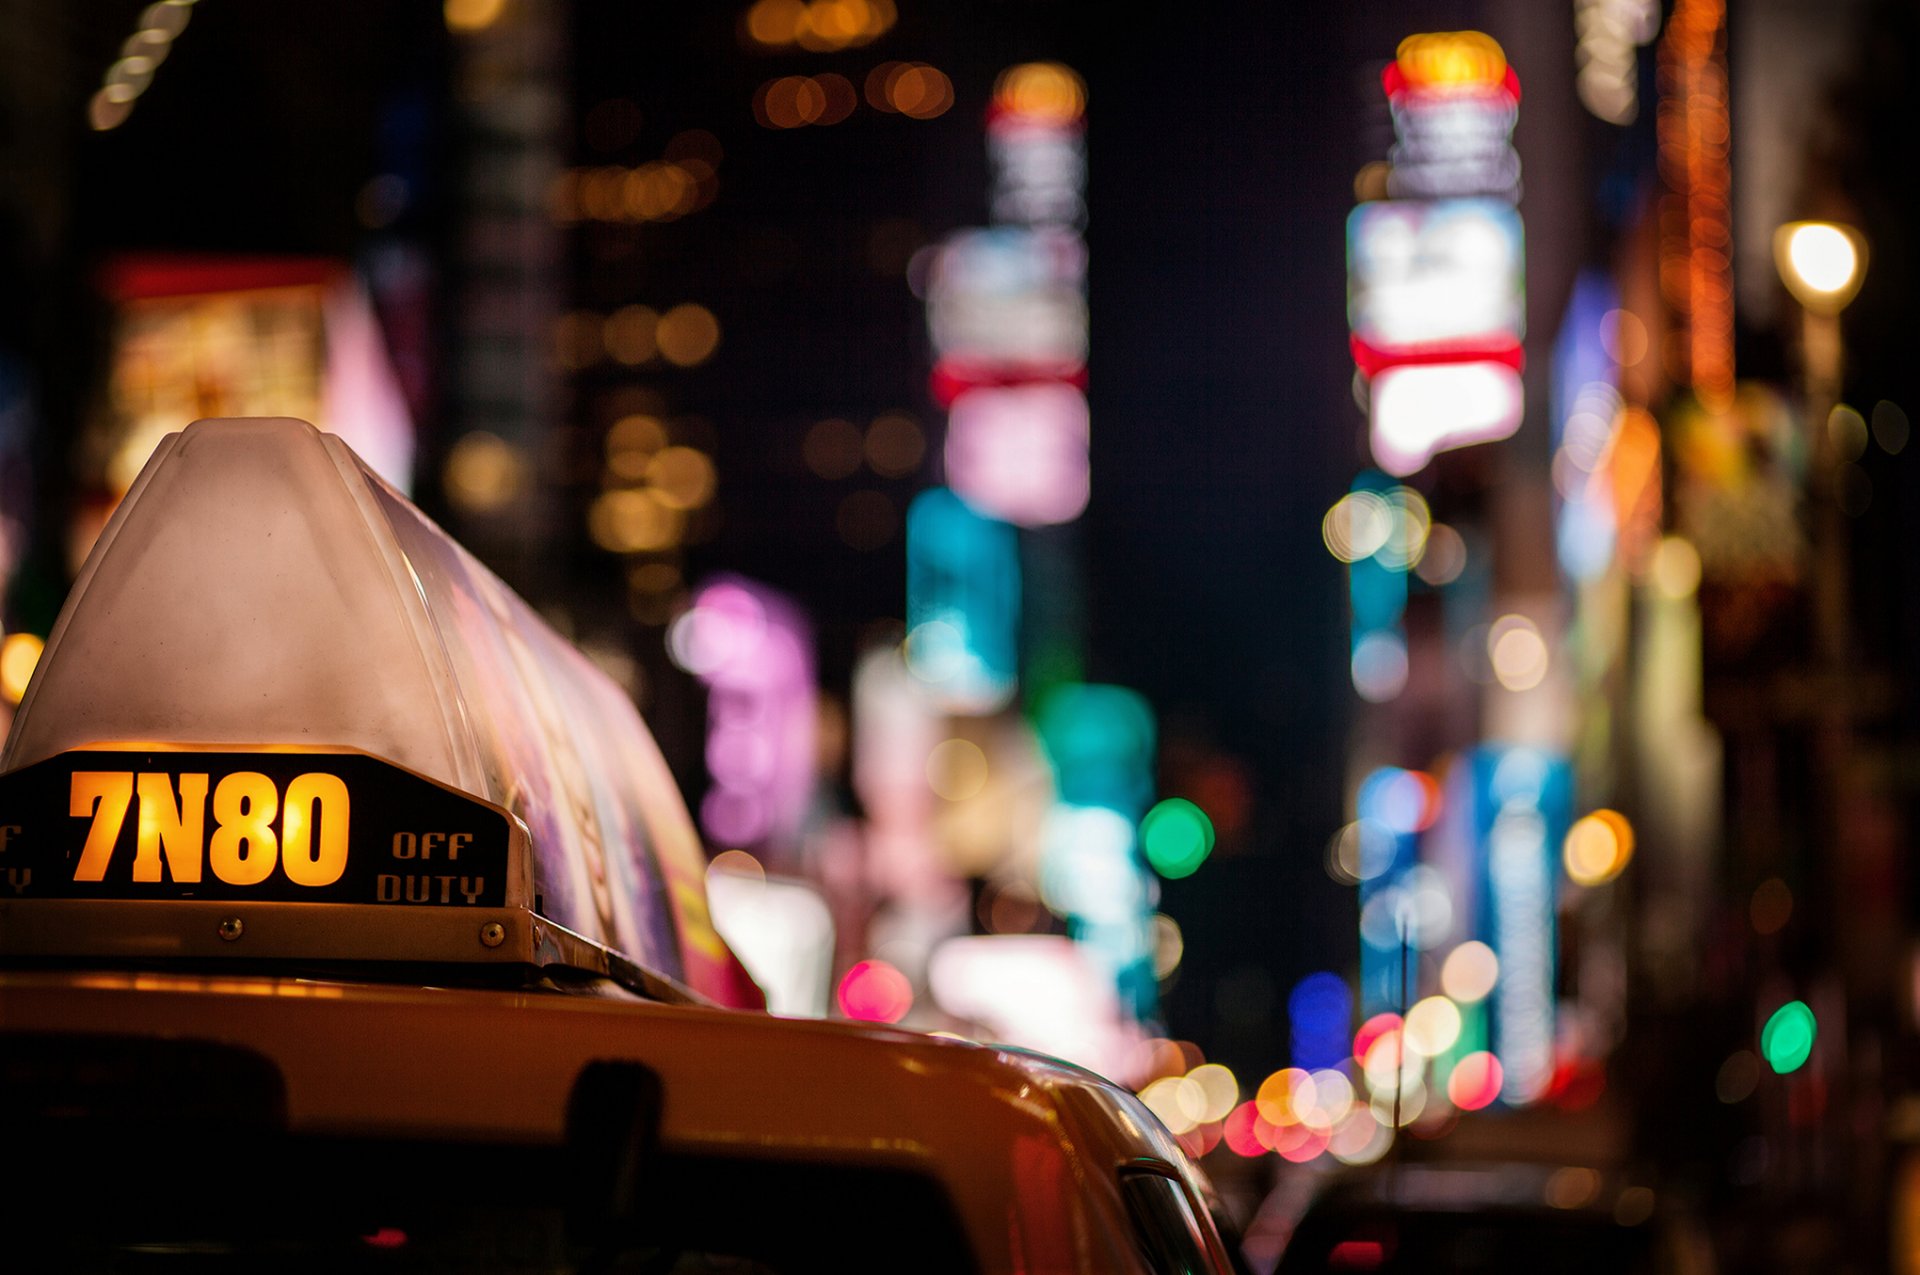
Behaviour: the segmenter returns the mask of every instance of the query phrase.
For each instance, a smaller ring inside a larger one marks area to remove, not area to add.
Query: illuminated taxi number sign
[[[375,759],[359,754],[156,754],[91,752],[67,754],[0,778],[0,897],[233,898],[446,906],[501,906],[504,902],[509,832],[502,812]]]
[[[256,771],[227,774],[212,791],[212,812],[215,823],[210,840],[206,834],[206,808],[210,775],[205,773],[162,774],[120,772],[75,772],[71,779],[71,816],[92,818],[90,828],[72,879],[77,882],[103,882],[132,800],[138,794],[137,838],[131,878],[136,882],[160,882],[163,856],[173,881],[196,884],[202,880],[203,860],[216,878],[232,886],[256,886],[280,867],[295,886],[324,887],[339,881],[347,866],[351,800],[345,782],[333,774],[302,772],[288,785],[279,833],[275,826],[282,796],[271,778]]]

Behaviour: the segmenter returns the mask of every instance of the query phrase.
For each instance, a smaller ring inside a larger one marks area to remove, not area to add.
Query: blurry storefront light
[[[1058,805],[1046,815],[1039,875],[1040,898],[1056,915],[1097,923],[1123,924],[1147,915],[1152,899],[1149,883],[1135,860],[1133,823],[1116,811],[1102,807]]]
[[[1061,935],[991,935],[950,938],[936,946],[928,964],[928,985],[933,1001],[947,1014],[979,1025],[980,1038],[1036,1049],[1116,1077],[1129,1074],[1132,1045],[1124,1028],[1113,982],[1080,945]],[[1190,1063],[1175,1051],[1172,1066],[1158,1069],[1157,1089],[1144,1101],[1176,1134],[1193,1128],[1182,1112],[1191,1108],[1205,1109],[1204,1091],[1187,1073],[1202,1062],[1196,1050]]]
[[[651,493],[664,507],[679,511],[693,510],[706,505],[713,496],[717,481],[713,460],[705,453],[692,447],[674,445],[663,448],[650,458],[644,473]]]
[[[1106,684],[1066,683],[1046,691],[1034,709],[1035,726],[1055,774],[1060,800],[1070,805],[1104,809],[1122,814],[1131,840],[1132,822],[1149,806],[1155,770],[1157,727],[1153,711],[1143,696],[1129,688]]]
[[[1911,422],[1906,412],[1900,405],[1889,400],[1881,400],[1875,403],[1870,416],[1872,434],[1875,441],[1888,455],[1898,455],[1904,450],[1911,436]]]
[[[1376,891],[1361,905],[1361,935],[1368,949],[1396,960],[1403,947],[1422,952],[1443,944],[1452,932],[1455,904],[1443,878],[1431,866],[1415,865],[1394,882]]]
[[[1066,228],[999,227],[961,231],[944,241],[934,256],[927,288],[928,325],[938,357],[976,366],[1034,367],[1042,372],[1077,369],[1087,356],[1087,310],[1084,292],[1086,249],[1079,236]]]
[[[1794,897],[1791,889],[1780,877],[1770,877],[1755,888],[1749,903],[1749,920],[1757,934],[1770,935],[1780,932],[1791,919],[1794,908]]]
[[[1378,878],[1393,867],[1398,848],[1395,834],[1376,820],[1356,819],[1343,827],[1330,841],[1328,856],[1329,874],[1343,884],[1353,885]]]
[[[993,712],[1011,700],[1015,685],[1021,588],[1018,546],[1013,527],[970,510],[954,491],[935,487],[916,496],[907,513],[907,665],[938,703],[955,713]]]
[[[1392,475],[1403,476],[1419,471],[1440,451],[1510,437],[1520,425],[1523,395],[1519,374],[1508,364],[1486,361],[1459,363],[1410,364],[1386,368],[1374,377],[1370,399],[1372,453],[1377,464]]]
[[[123,43],[120,57],[109,65],[100,88],[89,101],[87,115],[89,125],[97,131],[109,131],[127,121],[135,102],[150,85],[160,64],[168,58],[172,43],[185,29],[191,17],[193,0],[159,0],[142,10],[133,34]]]
[[[783,851],[796,835],[812,792],[816,714],[811,634],[797,607],[780,593],[744,578],[722,577],[700,586],[689,609],[671,624],[666,638],[670,657],[708,686],[707,765],[713,784],[701,803],[701,823],[713,841],[736,845],[766,842]]]
[[[885,86],[886,99],[893,110],[912,119],[926,120],[936,118],[949,110],[954,101],[954,91],[950,78],[936,67],[922,63],[909,63],[887,78]]]
[[[707,877],[708,900],[715,927],[766,994],[770,1013],[821,1018],[828,1014],[835,929],[826,902],[813,887],[802,882],[731,870],[722,861],[734,856],[757,869],[758,862],[738,851],[728,851],[715,858]]]
[[[967,503],[984,514],[1021,526],[1034,527],[1070,522],[1083,512],[1089,500],[1089,415],[1085,393],[1072,384],[1054,382],[1012,386],[982,386],[962,392],[951,405],[945,454],[948,483]]]
[[[857,426],[841,418],[827,418],[817,422],[808,429],[802,441],[802,457],[808,468],[819,477],[834,480],[850,477],[860,469],[865,443]]]
[[[1571,793],[1571,769],[1564,758],[1532,748],[1485,746],[1471,754],[1471,818],[1483,873],[1486,904],[1479,932],[1498,958],[1499,978],[1488,1001],[1493,1023],[1493,1052],[1502,1066],[1503,1101],[1522,1106],[1543,1096],[1552,1078],[1557,1009],[1555,989],[1556,965],[1557,850],[1567,822]]]
[[[1463,199],[1431,201],[1382,201],[1359,205],[1349,217],[1349,318],[1356,362],[1368,375],[1409,360],[1461,362],[1496,359],[1513,365],[1524,330],[1524,290],[1520,220],[1513,206],[1497,199]]]
[[[1255,1109],[1263,1121],[1273,1126],[1298,1124],[1302,1110],[1311,1107],[1315,1098],[1315,1082],[1308,1071],[1294,1066],[1271,1073],[1259,1086],[1254,1097]]]

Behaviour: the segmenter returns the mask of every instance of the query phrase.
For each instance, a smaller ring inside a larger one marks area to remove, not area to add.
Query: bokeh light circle
[[[1817,1023],[1812,1010],[1804,1002],[1796,1000],[1780,1007],[1767,1021],[1761,1033],[1761,1053],[1775,1073],[1785,1075],[1797,1070],[1810,1059],[1817,1033]]]
[[[1454,948],[1445,959],[1441,972],[1441,986],[1446,995],[1456,1002],[1466,1004],[1480,1001],[1490,994],[1498,979],[1499,963],[1497,956],[1487,944],[1477,940],[1469,940]]]
[[[1169,798],[1155,805],[1142,820],[1141,829],[1142,848],[1149,863],[1163,878],[1176,879],[1193,875],[1215,847],[1215,832],[1211,821],[1197,805],[1183,798]]]
[[[857,963],[848,970],[838,985],[836,998],[843,1015],[859,1021],[893,1023],[900,1021],[911,1010],[914,998],[911,983],[901,971],[885,961],[866,960]]]

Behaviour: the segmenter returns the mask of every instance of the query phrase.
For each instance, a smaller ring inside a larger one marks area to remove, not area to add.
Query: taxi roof
[[[339,440],[293,418],[201,420],[163,439],[96,543],[53,629],[0,757],[6,775],[86,748],[358,751],[500,808],[523,826],[529,898],[510,897],[509,944],[488,952],[469,940],[473,960],[499,960],[524,948],[609,973],[632,967],[658,986],[681,984],[717,1002],[753,1004],[757,998],[706,914],[703,849],[658,748],[625,692]],[[35,904],[39,935],[73,935],[77,918],[66,900]]]
[[[942,1182],[978,1243],[1005,1244],[1016,1213],[1074,1252],[1061,1269],[1110,1271],[1134,1268],[1115,1171],[1150,1164],[1186,1178],[1198,1199],[1207,1192],[1171,1135],[1130,1095],[1087,1071],[1037,1056],[885,1028],[604,998],[468,989],[424,989],[255,977],[210,977],[160,973],[0,972],[0,1032],[201,1040],[244,1048],[269,1059],[284,1080],[286,1124],[293,1134],[411,1137],[480,1143],[552,1144],[564,1137],[570,1089],[588,1063],[636,1061],[657,1074],[663,1096],[659,1140],[663,1151],[909,1168]],[[986,1269],[1004,1268],[1006,1256],[980,1253]]]

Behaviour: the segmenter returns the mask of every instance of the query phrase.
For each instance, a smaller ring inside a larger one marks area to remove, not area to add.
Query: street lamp
[[[1823,315],[1837,315],[1856,295],[1863,279],[1866,260],[1866,243],[1854,228],[1831,222],[1803,221],[1784,224],[1775,231],[1774,250],[1777,268],[1790,293],[1809,311]]]
[[[1843,350],[1840,314],[1859,292],[1866,266],[1867,242],[1849,225],[1803,220],[1778,227],[1773,242],[1776,264],[1783,283],[1801,307],[1806,426],[1810,434],[1808,500],[1813,636],[1820,690],[1813,743],[1822,812],[1817,827],[1840,857],[1855,854],[1856,840],[1849,836],[1848,793],[1855,700],[1851,671],[1848,535],[1843,504],[1847,461],[1833,438],[1832,417],[1843,389]],[[1816,911],[1827,914],[1844,954],[1853,946],[1846,939],[1853,903],[1816,872],[1810,878]],[[1859,871],[1857,863],[1842,871]]]
[[[1858,293],[1864,277],[1868,250],[1862,234],[1848,225],[1821,221],[1798,221],[1777,227],[1774,237],[1774,256],[1781,280],[1803,310],[1803,350],[1810,428],[1814,431],[1816,463],[1829,449],[1824,442],[1826,418],[1841,394],[1842,352],[1839,315]]]

